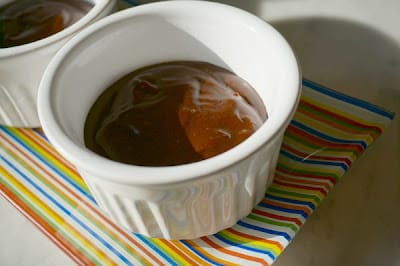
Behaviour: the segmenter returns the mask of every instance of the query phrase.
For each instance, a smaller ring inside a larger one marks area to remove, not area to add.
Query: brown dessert
[[[88,115],[85,126],[85,143],[88,148],[101,155],[116,161],[130,164],[148,166],[169,166],[194,162],[215,156],[239,144],[256,131],[267,118],[266,110],[261,100],[253,88],[245,81],[226,69],[205,62],[181,61],[157,64],[139,69],[125,76],[105,90],[92,107]]]
[[[22,45],[42,39],[54,34],[73,24],[87,13],[94,5],[90,2],[82,0],[17,0],[0,7],[0,48],[5,48]]]

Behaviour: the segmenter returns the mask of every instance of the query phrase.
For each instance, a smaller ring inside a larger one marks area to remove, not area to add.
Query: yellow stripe
[[[237,235],[228,231],[229,230],[225,230],[220,233],[226,235],[233,239],[237,240],[237,242],[246,243],[246,245],[264,250],[266,249],[271,251],[277,256],[281,253],[282,249],[278,246],[274,244],[252,239]]]
[[[23,185],[18,181],[2,167],[0,167],[0,172],[16,190],[20,191],[24,195],[39,209],[47,215],[52,220],[66,231],[75,239],[82,244],[85,249],[93,254],[102,261],[105,265],[118,265],[110,259],[105,253],[98,249],[96,249],[92,242],[91,242],[81,235],[70,225],[61,217]]]
[[[219,263],[223,265],[237,266],[240,264],[235,264],[235,263],[224,260],[223,260],[220,258],[218,258],[205,251],[201,246],[197,245],[197,243],[191,240],[185,240],[191,247],[195,249],[206,257],[215,262]]]
[[[18,152],[18,155],[11,150],[3,146],[6,150],[9,156],[22,165],[33,175],[50,189],[56,193],[67,203],[73,208],[80,209],[82,215],[92,222],[97,228],[102,227],[103,232],[107,234],[113,240],[120,241],[116,243],[118,243],[125,249],[129,252],[137,259],[144,264],[149,265],[151,264],[141,255],[137,253],[135,249],[125,242],[123,239],[103,225],[101,223],[98,219],[94,217],[94,215],[89,213],[88,209],[82,209],[77,201],[74,200],[66,194],[53,184],[46,178],[47,174],[46,175],[42,175],[33,168],[22,159],[23,155]],[[26,158],[27,160],[31,160],[30,158]]]
[[[324,175],[325,176],[332,176],[333,178],[337,177],[341,177],[345,171],[343,168],[339,167],[333,167],[328,165],[320,164],[308,164],[306,165],[302,162],[293,161],[293,160],[284,156],[280,156],[279,161],[279,163],[284,165],[285,166],[294,170],[305,171],[308,173],[314,173],[316,174],[320,173]]]
[[[338,150],[333,150],[332,148],[328,148],[322,147],[320,149],[316,150],[313,148],[306,145],[305,142],[300,142],[290,137],[286,136],[285,135],[284,142],[285,144],[297,150],[306,154],[311,155],[323,156],[339,158],[348,159],[353,162],[357,159],[357,157],[354,151]]]
[[[61,162],[49,153],[28,138],[17,129],[15,128],[9,128],[13,133],[13,134],[17,136],[27,144],[33,150],[38,153],[46,160],[58,168],[63,173],[68,175],[68,176],[73,182],[82,187],[86,190],[88,191],[88,189],[85,183],[80,176],[77,175],[69,169]],[[46,148],[49,148],[49,150],[55,151],[49,144],[45,144]]]
[[[74,165],[73,165],[61,155],[59,153],[57,150],[55,150],[53,146],[49,145],[49,142],[45,139],[39,134],[33,130],[27,129],[19,129],[20,131],[34,139],[38,142],[45,148],[46,152],[50,153],[53,157],[57,157],[62,163],[71,168],[75,169]]]
[[[22,129],[19,132],[23,139],[31,145],[28,146],[35,147],[35,151],[39,151],[42,156],[45,156],[46,159],[52,162],[59,168],[61,169],[63,173],[68,175],[74,182],[78,184],[85,189],[88,190],[86,183],[84,182],[82,178],[77,172],[74,166],[70,162],[66,161],[64,157],[61,155],[59,153],[56,149],[43,139],[37,135],[32,133],[31,131]],[[29,138],[23,135],[28,135],[36,141],[40,143],[42,146],[39,145],[29,139]],[[73,167],[73,170],[69,169]]]
[[[341,116],[345,117],[367,126],[374,126],[380,128],[382,131],[384,127],[385,126],[381,123],[375,123],[370,120],[372,119],[364,119],[362,115],[355,116],[348,112],[345,112],[332,106],[333,105],[327,105],[325,104],[321,105],[321,100],[316,97],[311,98],[303,94],[301,99],[312,104],[316,106],[318,106],[322,108],[338,115]],[[383,117],[378,114],[373,113],[376,116],[380,116],[382,120]],[[345,103],[341,101],[340,101],[338,102]]]
[[[315,205],[313,206],[318,206],[321,201],[324,199],[325,195],[318,191],[314,191],[303,189],[290,187],[290,191],[288,191],[288,187],[282,186],[277,184],[273,184],[273,188],[277,188],[284,191],[297,193],[306,195],[307,196],[314,196],[320,199],[320,202],[316,201],[314,198],[308,197],[300,197],[292,195],[286,194],[284,194],[284,197],[290,199],[302,201],[311,202]],[[269,190],[268,189],[268,194],[276,196],[282,197],[282,194]],[[310,208],[306,205],[300,204],[299,205],[292,203],[286,203],[284,204],[299,206],[299,207]],[[310,209],[311,213],[314,210]]]
[[[182,244],[179,242],[181,241],[173,240],[170,242],[177,247],[177,248],[188,256],[192,259],[198,263],[198,265],[207,266],[212,265],[207,262],[203,260],[199,257],[192,251],[187,248]]]
[[[161,248],[162,250],[167,252],[169,257],[171,257],[178,263],[182,265],[188,265],[188,262],[182,258],[182,257],[175,253],[175,251],[171,249],[168,245],[166,245],[159,239],[154,238],[153,237],[152,242]]]
[[[336,138],[354,141],[364,141],[368,143],[368,145],[373,142],[374,139],[371,136],[367,130],[359,130],[358,133],[349,133],[348,131],[344,131],[336,128],[324,123],[321,123],[321,121],[315,120],[312,118],[297,111],[296,118],[299,121],[301,121],[314,129],[326,134],[333,136]]]

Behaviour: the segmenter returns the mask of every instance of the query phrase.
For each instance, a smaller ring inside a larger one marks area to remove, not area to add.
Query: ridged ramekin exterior
[[[151,237],[170,239],[192,239],[207,235],[213,234],[221,230],[232,226],[239,220],[249,214],[254,206],[261,201],[265,193],[265,189],[272,181],[281,143],[282,136],[280,135],[241,162],[209,176],[201,177],[197,179],[179,183],[147,187],[115,183],[104,180],[82,170],[80,171],[100,207],[115,221],[129,230]]]

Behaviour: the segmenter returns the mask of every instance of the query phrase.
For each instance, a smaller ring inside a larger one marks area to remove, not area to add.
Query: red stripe
[[[110,220],[90,204],[86,202],[86,200],[78,195],[68,187],[66,186],[50,173],[35,162],[31,161],[48,175],[52,177],[55,182],[64,188],[77,199],[81,202],[87,207],[95,213],[105,222],[122,235],[130,242],[136,246],[159,265],[163,265],[163,263],[156,257],[138,242],[134,239],[128,234],[119,227],[117,226]],[[48,151],[47,147],[52,148],[48,143],[44,142],[45,146],[38,144],[42,149]],[[102,223],[95,219],[92,215],[88,214],[93,220],[100,224]],[[135,253],[140,257],[142,255]],[[74,169],[70,168],[71,170],[76,171]],[[56,152],[57,156],[59,154]],[[78,173],[76,174],[80,177]],[[59,157],[63,158],[62,156]]]
[[[255,208],[255,209],[252,210],[252,213],[257,214],[257,215],[266,217],[282,221],[292,222],[299,226],[299,227],[303,224],[300,220],[296,218],[283,216],[267,212],[260,210]]]
[[[299,128],[298,128],[291,124],[291,125],[288,126],[287,131],[297,136],[301,136],[303,141],[307,141],[307,140],[311,143],[318,145],[321,147],[328,148],[332,148],[336,150],[346,150],[353,151],[357,152],[357,155],[361,155],[364,150],[364,149],[360,144],[348,143],[343,144],[341,143],[334,142],[328,141],[311,134],[308,132]]]
[[[206,237],[201,237],[201,241],[202,240],[215,249],[216,249],[221,252],[229,255],[241,258],[247,260],[260,263],[262,265],[269,266],[269,264],[264,260],[263,259],[247,255],[243,253],[241,253],[227,249],[223,247],[212,241]]]
[[[277,180],[281,180],[286,181],[290,183],[301,184],[316,185],[314,186],[323,187],[327,193],[328,192],[330,191],[332,187],[331,184],[329,184],[325,182],[320,182],[308,180],[304,179],[304,176],[302,179],[298,178],[290,177],[282,175],[276,172],[275,174],[274,181]]]
[[[308,107],[318,112],[323,113],[331,117],[332,117],[359,128],[361,130],[357,131],[352,131],[350,128],[346,127],[346,131],[355,132],[365,132],[367,128],[368,130],[380,132],[374,136],[376,136],[382,133],[382,128],[375,126],[363,124],[359,122],[338,114],[322,108],[311,103],[303,99],[301,99],[300,104],[299,106],[303,105]],[[325,119],[320,116],[319,115],[317,120],[323,120],[327,122],[327,124],[332,124],[333,120]],[[334,123],[338,126],[340,126],[340,124],[338,123]],[[305,110],[301,108],[298,108],[302,111]],[[309,110],[307,113],[310,114]],[[315,116],[314,113],[313,116]]]
[[[339,157],[327,156],[323,156],[315,155],[318,153],[312,154],[307,154],[303,152],[299,151],[288,145],[284,143],[282,143],[282,148],[285,150],[302,158],[313,159],[324,161],[328,161],[343,162],[348,166],[350,167],[352,163],[350,159],[346,157]]]
[[[318,180],[325,180],[330,181],[333,185],[337,183],[336,179],[330,176],[324,176],[314,173],[308,172],[310,173],[295,173],[296,169],[292,169],[286,170],[288,169],[283,168],[278,165],[277,167],[277,171],[284,173],[291,176],[305,177],[312,178]]]
[[[298,210],[303,211],[309,215],[311,214],[311,210],[308,208],[304,206],[295,205],[291,204],[287,204],[280,202],[273,201],[269,199],[264,198],[262,201],[264,203],[278,207],[290,209],[294,210]]]
[[[42,136],[38,135],[39,137],[37,141],[37,139],[32,137],[29,133],[33,133],[28,129],[16,129],[23,135],[34,143],[44,151],[59,161],[69,170],[78,176],[80,176],[76,169],[73,166],[73,165],[62,156],[51,146],[49,146],[47,141],[44,139],[42,139]],[[42,143],[41,144],[38,140],[42,141]]]
[[[298,188],[307,190],[318,191],[322,193],[325,197],[327,194],[327,193],[324,189],[320,188],[313,187],[301,185],[291,184],[292,183],[283,182],[278,180],[274,180],[274,184],[282,185],[283,186],[287,187]]]
[[[163,244],[167,246],[180,256],[182,257],[182,259],[186,260],[187,263],[189,263],[189,265],[197,265],[195,261],[194,261],[190,258],[184,253],[180,250],[174,245],[173,246],[173,242],[165,239],[159,239]]]
[[[248,234],[238,231],[232,227],[225,230],[230,232],[233,234],[234,234],[250,239],[257,241],[263,242],[264,243],[271,244],[276,246],[282,251],[284,248],[280,242],[267,239],[262,238],[257,236]]]
[[[61,182],[53,175],[44,168],[38,163],[34,160],[22,150],[13,143],[4,137],[5,136],[0,135],[0,137],[4,140],[11,146],[26,157],[26,159],[37,167],[41,170],[47,175],[52,178],[52,180],[62,187],[77,199],[81,203],[82,203],[91,210],[95,213],[103,220],[108,223],[108,224],[122,235],[130,242],[136,246],[158,264],[163,266],[163,263],[156,257],[124,231],[123,231],[89,203],[87,203],[85,199],[81,197]],[[90,214],[86,212],[87,215],[98,224],[102,223]],[[53,186],[55,190],[59,191],[60,194],[64,194],[57,188]],[[142,257],[139,253],[135,253],[139,258]]]
[[[212,251],[211,249],[208,253],[209,249],[204,248],[204,246],[202,245],[198,245],[198,243],[191,240],[184,240],[184,241],[199,253],[211,260],[219,264],[226,265],[239,265],[230,261],[232,262],[229,262],[219,257],[212,255]]]
[[[31,222],[51,240],[73,260],[80,265],[95,265],[93,261],[88,258],[76,248],[66,239],[59,234],[56,229],[52,227],[44,220],[31,209],[16,195],[10,190],[2,183],[0,183],[0,191],[3,197],[4,197],[19,211]]]
[[[361,129],[357,128],[357,129],[350,128],[334,122],[334,121],[321,117],[305,109],[298,108],[298,113],[302,113],[302,114],[307,116],[320,122],[328,125],[347,134],[350,134],[358,136],[364,140],[367,136],[373,140],[377,138],[378,137],[380,133],[372,130],[366,129]]]
[[[196,261],[195,265],[200,265],[205,266],[212,265],[198,255],[188,248],[183,244],[181,243],[184,241],[178,240],[168,240],[169,242],[173,244],[178,248],[184,253],[190,256],[191,256],[192,259]]]

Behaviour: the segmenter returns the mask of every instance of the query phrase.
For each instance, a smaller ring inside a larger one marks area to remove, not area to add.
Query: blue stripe
[[[394,117],[394,113],[389,112],[384,110],[383,109],[365,101],[349,96],[322,86],[308,80],[303,79],[303,85],[308,87],[309,88],[339,100],[343,101],[350,104],[355,105],[372,112],[383,116],[388,118],[392,120]]]
[[[258,226],[247,223],[242,220],[238,222],[237,225],[243,226],[243,227],[266,233],[273,235],[276,235],[281,236],[290,241],[291,239],[290,235],[284,232],[282,232]]]
[[[51,196],[38,185],[34,182],[26,175],[23,173],[14,165],[4,157],[0,154],[0,158],[10,167],[32,186],[43,195],[51,202],[57,206],[60,210],[73,220],[83,228],[91,235],[113,253],[127,265],[134,265],[130,261],[117,250],[109,243],[100,236],[90,228],[86,224],[80,220],[69,210]]]
[[[303,216],[303,217],[307,219],[308,215],[307,213],[302,210],[291,209],[282,207],[275,206],[264,202],[260,202],[258,205],[258,206],[275,210],[288,213],[299,214]]]
[[[34,128],[33,130],[32,128],[33,131],[47,142],[49,142],[49,141],[46,135],[45,135],[39,130]]]
[[[90,194],[84,189],[74,182],[67,176],[61,171],[59,170],[53,165],[47,161],[39,154],[28,146],[21,140],[11,132],[5,127],[0,127],[0,129],[10,137],[17,142],[27,150],[35,157],[41,161],[44,164],[55,172],[73,187],[85,196],[91,201],[94,203],[96,203],[94,199],[91,194]]]
[[[221,241],[232,246],[237,247],[242,249],[251,251],[267,255],[272,259],[275,260],[276,258],[270,251],[254,248],[240,244],[234,242],[229,240],[218,234],[214,234],[216,235],[212,235]]]
[[[355,144],[360,145],[365,149],[367,148],[367,144],[363,141],[359,140],[348,140],[336,138],[325,134],[310,127],[298,121],[293,119],[291,122],[292,125],[302,129],[307,132],[324,139],[329,141],[344,144]]]
[[[348,168],[347,164],[339,162],[331,161],[323,161],[307,159],[300,157],[297,156],[286,151],[282,149],[280,152],[280,154],[289,158],[295,161],[303,163],[319,165],[326,165],[340,167],[347,172]]]
[[[185,243],[187,242],[183,240],[181,241],[180,242],[193,252],[203,259],[210,263],[214,265],[223,266],[223,265],[216,262],[205,256],[201,253],[199,252],[190,245],[187,243]]]
[[[152,243],[145,237],[139,234],[134,234],[135,236],[144,242],[154,250],[151,251],[154,251],[165,259],[172,265],[177,265],[169,256],[164,253]]]
[[[336,181],[332,184],[337,184],[336,183],[339,177],[335,174],[327,173],[317,173],[308,169],[298,169],[294,166],[288,166],[283,163],[279,161],[278,162],[276,171],[279,172],[284,175],[293,176],[291,173],[295,173],[301,177],[316,178],[320,178],[320,176],[328,178],[329,177],[335,180]],[[279,168],[286,169],[284,170],[291,172],[289,173],[285,172],[279,169]],[[332,183],[331,180],[325,180],[330,182]]]
[[[313,210],[315,210],[315,205],[313,203],[304,201],[297,200],[285,198],[280,197],[268,194],[265,194],[265,198],[268,198],[274,200],[290,203],[302,205],[305,205],[309,207]]]

